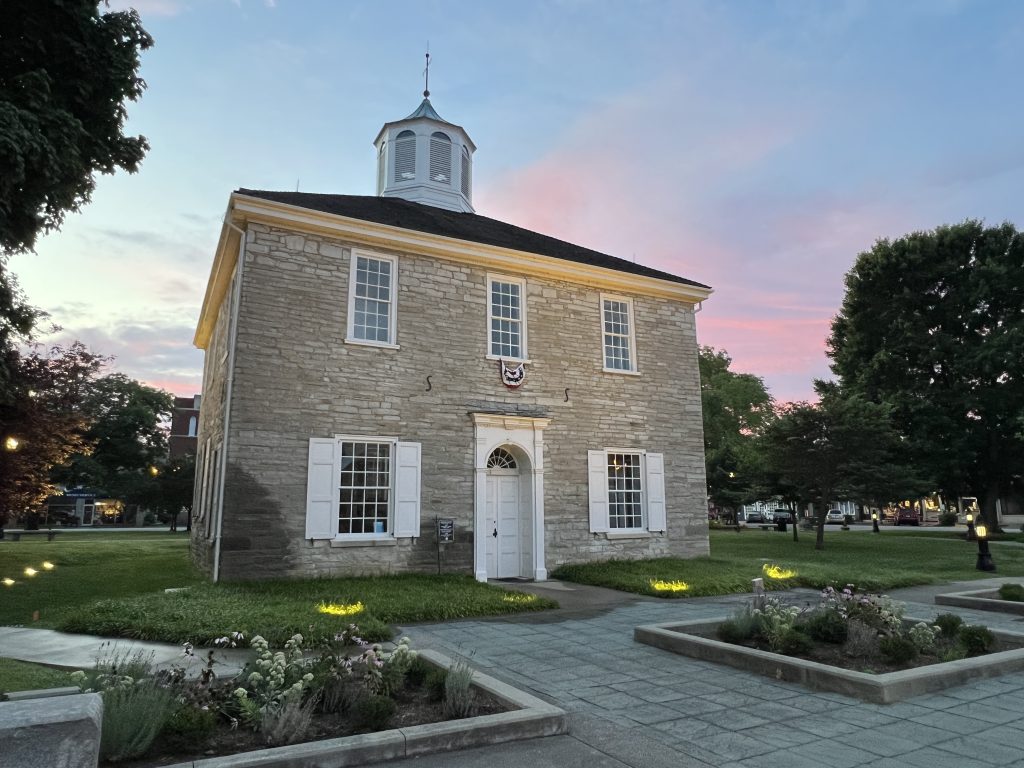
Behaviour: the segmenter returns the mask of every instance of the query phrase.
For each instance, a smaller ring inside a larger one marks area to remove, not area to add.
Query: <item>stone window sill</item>
[[[603,534],[606,539],[611,540],[646,539],[651,538],[652,534],[648,531],[629,531],[627,532],[606,532]]]
[[[355,539],[332,539],[328,542],[331,548],[368,547],[384,547],[397,545],[397,540],[391,536],[387,538]]]

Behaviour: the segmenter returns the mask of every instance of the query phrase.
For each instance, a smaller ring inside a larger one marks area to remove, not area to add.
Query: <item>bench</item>
[[[6,531],[5,536],[16,542],[20,540],[22,536],[46,535],[48,541],[52,541],[60,532],[60,531],[49,529],[51,530],[38,530],[16,531]]]

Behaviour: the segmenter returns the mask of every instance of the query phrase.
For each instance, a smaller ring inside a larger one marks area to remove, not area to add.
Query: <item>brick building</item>
[[[192,550],[196,562],[216,580],[434,569],[439,519],[453,521],[454,542],[444,544],[445,568],[487,578],[544,578],[558,564],[614,557],[694,556],[708,553],[706,494],[694,308],[712,292],[704,285],[478,215],[470,203],[473,144],[462,128],[441,119],[427,98],[409,118],[385,124],[377,138],[378,195],[369,197],[239,189],[230,196],[194,342],[205,354]]]
[[[201,404],[201,395],[195,395],[191,397],[175,397],[170,427],[169,444],[169,455],[171,459],[179,458],[186,455],[195,455],[197,451],[198,424]]]

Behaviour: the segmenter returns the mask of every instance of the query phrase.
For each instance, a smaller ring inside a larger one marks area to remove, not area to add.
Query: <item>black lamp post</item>
[[[880,533],[878,518],[878,512],[874,511],[871,515],[872,521],[872,527],[873,533]]]
[[[968,512],[966,515],[966,524],[967,528],[966,541],[973,541],[978,538],[976,532],[974,522],[974,517],[972,513]]]
[[[989,549],[989,543],[987,537],[987,527],[980,523],[976,528],[977,539],[978,543],[978,554],[977,558],[976,569],[982,571],[991,572],[996,570],[996,566],[992,559]]]

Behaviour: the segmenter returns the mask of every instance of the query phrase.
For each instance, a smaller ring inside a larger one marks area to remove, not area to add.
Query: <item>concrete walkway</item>
[[[391,763],[392,768],[415,765],[427,768],[492,768],[496,765],[528,765],[532,768],[716,766],[726,768],[985,768],[992,766],[1024,767],[1024,672],[983,681],[889,705],[870,704],[675,655],[632,642],[632,629],[640,624],[728,615],[747,597],[739,596],[673,601],[628,597],[618,606],[602,603],[602,595],[586,594],[590,588],[552,582],[523,587],[532,592],[546,592],[566,605],[561,611],[542,614],[404,627],[416,646],[464,656],[482,670],[560,706],[573,714],[569,736]],[[907,602],[907,615],[929,618],[950,609],[933,605],[934,594],[1002,584],[1005,577],[894,591],[891,596]],[[1020,617],[955,609],[969,621],[1024,632]],[[796,600],[817,603],[817,592],[796,589],[789,594]]]
[[[835,694],[808,691],[800,686],[672,654],[632,642],[632,629],[639,624],[728,615],[748,596],[663,600],[565,583],[547,582],[505,585],[556,598],[563,607],[555,611],[498,618],[406,626],[402,631],[412,637],[414,646],[462,656],[484,671],[566,709],[571,715],[570,735],[417,758],[386,764],[394,768],[493,768],[504,765],[537,768],[684,768],[697,765],[736,768],[1024,768],[1024,672],[982,681],[890,705],[869,704]],[[103,640],[48,631],[0,627],[0,655],[68,666],[91,666]],[[970,622],[1024,631],[1021,617],[935,606],[934,594],[1001,585],[1008,579],[998,578],[893,591],[892,596],[908,603],[907,615],[929,618],[952,609]],[[132,647],[153,651],[161,664],[182,659],[179,646],[135,642]],[[788,592],[793,601],[816,604],[818,594],[810,589]],[[229,661],[239,665],[247,652],[234,651]]]

